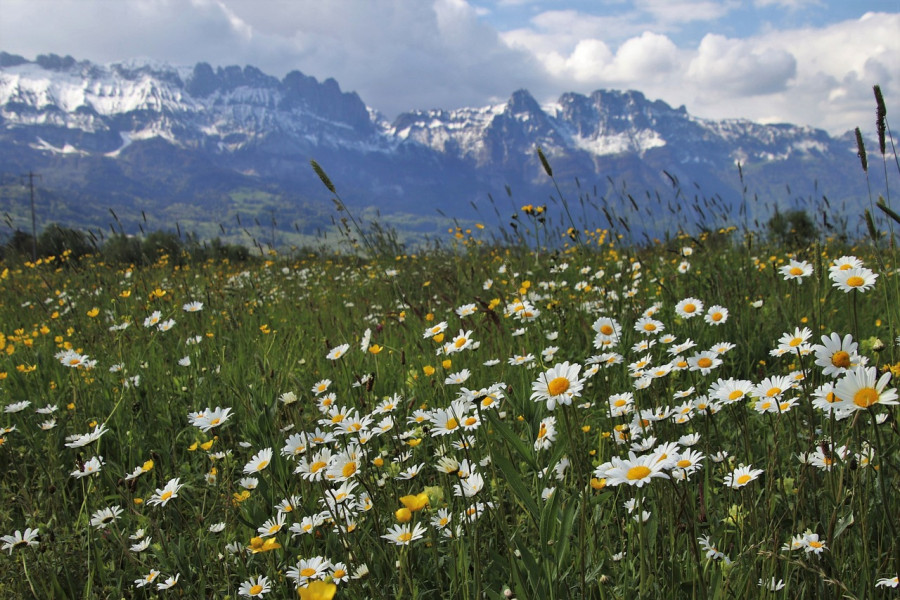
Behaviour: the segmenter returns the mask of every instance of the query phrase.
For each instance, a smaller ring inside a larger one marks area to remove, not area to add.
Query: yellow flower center
[[[611,335],[614,333],[614,329],[611,325],[607,324],[605,324],[601,326],[600,331],[603,335]]]
[[[789,346],[794,347],[795,347],[799,346],[802,342],[803,341],[801,337],[795,337],[790,340],[789,345]]]
[[[681,459],[676,463],[678,468],[686,468],[690,466],[691,466],[691,461],[686,459]]]
[[[717,313],[713,313],[710,317],[712,321],[716,322],[720,321],[723,317],[723,314],[719,312],[715,312]]]
[[[331,422],[334,423],[339,423],[344,419],[344,415],[342,414],[338,414],[333,417],[332,416]]]
[[[766,402],[760,405],[760,410],[762,410],[764,411],[769,409],[772,405],[770,402]]]
[[[809,540],[808,545],[814,548],[820,548],[824,546],[824,543],[816,540]]]
[[[465,424],[467,426],[472,426],[478,422],[477,418],[473,417],[470,417],[466,419]]]
[[[879,395],[876,389],[869,387],[865,387],[855,393],[853,399],[854,404],[862,408],[866,408],[878,402],[879,399]]]
[[[734,390],[729,394],[728,399],[733,401],[738,399],[742,397],[743,395],[743,391],[741,390]]]
[[[410,541],[412,537],[412,533],[408,532],[404,532],[400,534],[399,534],[397,538],[399,542],[403,542],[405,543]]]
[[[268,534],[273,534],[277,532],[281,529],[281,525],[276,524],[271,526],[268,530]]]
[[[548,387],[548,391],[551,396],[556,396],[562,394],[568,390],[570,386],[569,380],[565,377],[557,377],[549,382]]]
[[[617,399],[614,404],[614,406],[618,408],[619,407],[625,406],[627,403],[627,401],[623,399]]]
[[[455,340],[454,345],[457,348],[461,348],[467,341],[466,337],[462,337]]]
[[[249,588],[249,592],[250,596],[259,594],[263,590],[263,586],[258,584],[257,584]]]
[[[647,331],[655,331],[657,326],[653,323],[646,323],[644,326],[644,330]]]
[[[697,362],[698,367],[703,368],[708,368],[712,365],[712,361],[710,358],[706,357],[701,357]]]
[[[308,567],[301,570],[300,574],[305,577],[311,577],[315,575],[316,574],[316,570],[312,568]]]
[[[803,272],[804,271],[800,268],[795,266],[790,269],[790,274],[794,276],[798,276],[802,274]]]
[[[641,465],[630,468],[627,473],[625,477],[629,480],[637,480],[642,479],[648,476],[652,472],[648,467]]]
[[[852,276],[847,279],[846,284],[850,287],[859,287],[864,285],[864,278],[857,276]]]
[[[310,466],[310,471],[311,473],[315,473],[326,467],[327,463],[323,461],[319,461],[314,463]]]
[[[164,502],[171,498],[173,496],[173,492],[171,491],[166,491],[160,496],[160,500]]]
[[[683,307],[683,311],[686,313],[690,314],[695,312],[696,310],[696,305],[692,303],[688,303]]]
[[[454,418],[451,417],[451,418],[447,420],[445,427],[445,429],[450,430],[457,428],[459,425],[458,421]]]
[[[739,485],[743,485],[750,481],[752,477],[748,474],[744,474],[737,478],[737,482]]]
[[[357,464],[353,461],[346,463],[342,469],[342,476],[346,478],[352,476],[357,470]]]
[[[766,396],[771,398],[772,397],[776,396],[782,393],[782,389],[776,386],[771,388],[767,391]]]
[[[211,426],[215,426],[219,424],[220,423],[220,419],[218,418],[214,418],[216,419],[211,420],[210,423]]]
[[[538,435],[538,439],[540,439],[544,438],[547,433],[547,429],[545,424],[541,423]]]
[[[840,350],[834,353],[831,361],[833,366],[840,368],[849,368],[851,363],[850,360],[850,355],[845,351]]]
[[[262,460],[256,467],[256,470],[259,471],[264,470],[262,469],[266,468],[269,463],[270,462],[266,460]]]

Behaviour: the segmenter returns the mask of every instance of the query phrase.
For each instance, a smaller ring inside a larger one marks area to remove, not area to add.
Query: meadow
[[[894,379],[900,372],[900,281],[892,227],[855,242],[821,238],[794,250],[733,226],[634,246],[612,230],[549,228],[545,217],[566,207],[525,205],[516,216],[533,243],[497,244],[482,227],[454,228],[445,243],[418,252],[404,251],[345,220],[359,252],[272,251],[256,259],[191,261],[162,252],[146,267],[62,254],[35,262],[7,261],[0,273],[0,535],[0,597],[5,598],[577,598],[870,598],[897,596],[900,565],[900,448]]]

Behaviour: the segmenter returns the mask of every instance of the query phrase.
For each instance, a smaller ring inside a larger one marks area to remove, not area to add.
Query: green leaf
[[[493,429],[499,433],[510,445],[520,457],[523,460],[527,463],[529,467],[536,471],[541,470],[536,461],[533,453],[517,435],[503,422],[497,416],[495,412],[488,412],[487,414]]]
[[[518,470],[509,460],[506,456],[498,453],[492,456],[492,461],[501,471],[506,479],[506,483],[511,487],[516,499],[522,504],[536,525],[539,523],[540,515],[540,508],[528,490],[519,474]]]

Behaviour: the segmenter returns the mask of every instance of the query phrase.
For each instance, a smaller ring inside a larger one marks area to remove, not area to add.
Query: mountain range
[[[556,102],[542,105],[526,90],[514,91],[506,102],[478,108],[413,110],[388,120],[331,78],[321,82],[296,70],[279,79],[251,66],[213,67],[204,62],[186,68],[140,60],[103,65],[50,54],[32,60],[0,51],[0,205],[11,228],[29,227],[28,193],[21,174],[37,172],[36,212],[39,223],[54,222],[106,232],[164,228],[198,232],[201,237],[250,235],[278,245],[331,228],[336,214],[330,195],[309,165],[314,159],[326,170],[347,208],[363,221],[374,219],[403,231],[431,234],[446,230],[447,224],[482,222],[507,226],[522,204],[548,205],[547,219],[581,228],[610,227],[628,235],[658,235],[681,228],[710,228],[728,225],[759,226],[776,209],[803,208],[831,226],[843,222],[855,229],[869,198],[852,131],[836,138],[819,129],[787,124],[761,124],[744,119],[708,120],[634,91],[598,90],[589,95],[565,93]],[[870,185],[877,191],[885,186],[880,169],[870,169]],[[548,177],[535,150],[540,147],[552,168],[556,183]],[[573,213],[562,217],[560,193]]]

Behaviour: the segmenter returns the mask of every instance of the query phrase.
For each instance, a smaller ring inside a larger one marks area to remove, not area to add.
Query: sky
[[[332,77],[390,120],[405,110],[485,106],[505,102],[515,90],[526,88],[542,103],[551,103],[568,91],[587,94],[598,89],[633,89],[704,118],[747,118],[766,123],[786,122],[822,128],[837,135],[857,127],[874,132],[874,84],[882,85],[890,123],[893,111],[900,111],[900,0],[0,0],[0,50],[32,58],[50,52],[103,63],[145,58],[182,66],[206,61],[214,66],[252,65],[278,78],[295,69],[322,80]]]

